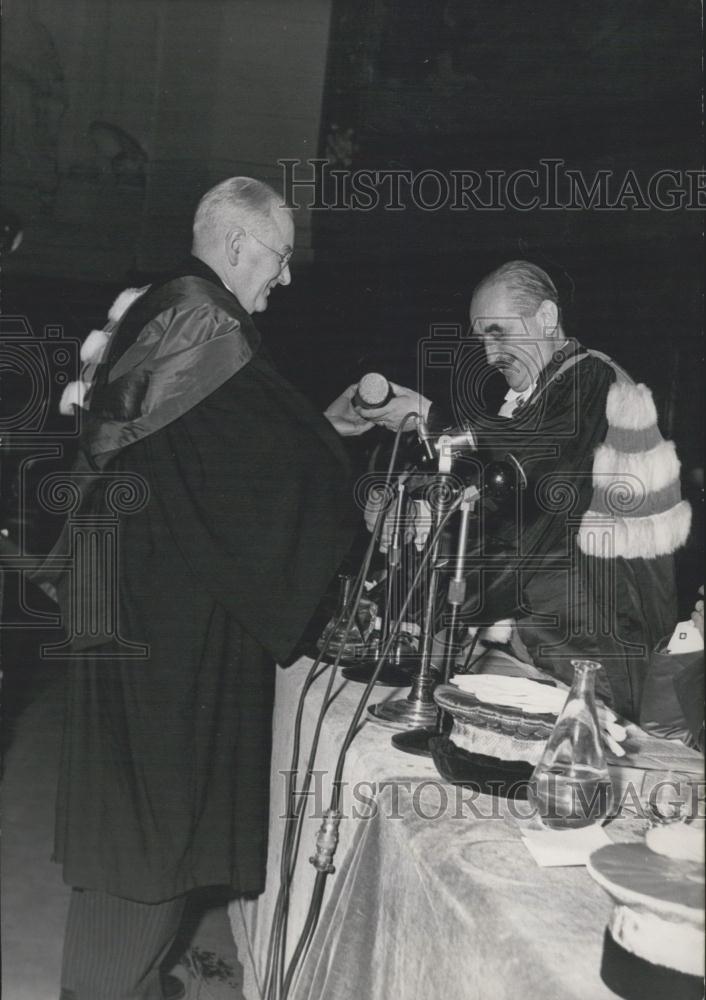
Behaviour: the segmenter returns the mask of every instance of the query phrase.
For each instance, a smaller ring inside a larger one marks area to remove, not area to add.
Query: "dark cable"
[[[391,648],[406,613],[414,591],[441,535],[448,521],[460,504],[460,495],[441,519],[429,541],[427,551],[422,559],[390,634],[357,706],[339,752],[330,801],[330,811],[339,811],[343,767],[348,750],[356,733],[361,716],[385,660]],[[326,872],[318,871],[304,927],[299,938],[284,980],[281,1000],[286,1000],[291,983],[297,966],[306,952],[319,918]]]
[[[468,652],[464,661],[461,673],[466,674],[468,671],[472,657],[479,639],[481,631],[481,627],[479,626],[475,634],[472,638]]]
[[[381,506],[353,593],[353,600],[342,609],[322,648],[307,675],[299,698],[294,731],[291,765],[288,776],[285,821],[280,868],[280,887],[273,917],[265,976],[265,995],[268,1000],[274,1000],[281,994],[289,892],[299,845],[305,804],[310,784],[324,716],[328,707],[332,685],[349,634],[356,616],[375,545],[387,512],[385,508]],[[296,781],[304,703],[307,694],[315,678],[329,668],[331,672],[315,729],[306,770],[301,789],[297,790]],[[402,420],[397,430],[383,488],[383,498],[388,492],[404,426],[417,415],[412,410]],[[344,635],[334,663],[316,671],[335,632],[347,616]]]

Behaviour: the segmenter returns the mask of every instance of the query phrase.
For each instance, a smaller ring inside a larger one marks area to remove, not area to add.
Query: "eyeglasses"
[[[293,254],[293,249],[288,248],[283,252],[276,250],[261,240],[250,231],[246,231],[247,235],[251,236],[253,239],[266,249],[275,254],[280,259],[280,274],[288,266]]]

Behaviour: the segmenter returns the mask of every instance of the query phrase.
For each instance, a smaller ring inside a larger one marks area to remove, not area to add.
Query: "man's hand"
[[[431,405],[431,401],[411,389],[389,382],[396,395],[383,407],[372,409],[356,407],[357,412],[363,417],[370,421],[391,431],[397,431],[405,416],[411,411],[420,414],[426,421]],[[414,422],[410,419],[405,426],[405,430],[411,431],[415,429]]]
[[[357,388],[357,384],[352,384],[336,399],[328,407],[323,414],[341,436],[355,436],[363,434],[374,426],[373,422],[355,410],[352,404],[352,400]]]

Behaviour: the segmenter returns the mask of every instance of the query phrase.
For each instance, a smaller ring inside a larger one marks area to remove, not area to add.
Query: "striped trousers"
[[[166,956],[178,932],[186,900],[185,895],[162,903],[148,904],[128,900],[99,891],[74,889],[71,897],[65,935],[60,1000],[163,1000],[159,966]]]

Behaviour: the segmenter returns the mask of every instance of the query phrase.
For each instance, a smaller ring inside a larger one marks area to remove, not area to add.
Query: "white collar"
[[[532,394],[536,387],[536,382],[531,382],[525,390],[519,391],[509,388],[498,414],[499,416],[510,417],[519,403],[526,401]],[[556,351],[561,350],[569,341],[566,337],[563,342],[557,346]]]
[[[502,405],[499,410],[498,415],[502,417],[510,417],[519,403],[524,401],[529,398],[534,391],[536,383],[530,383],[525,390],[518,391],[510,387],[506,394]]]

